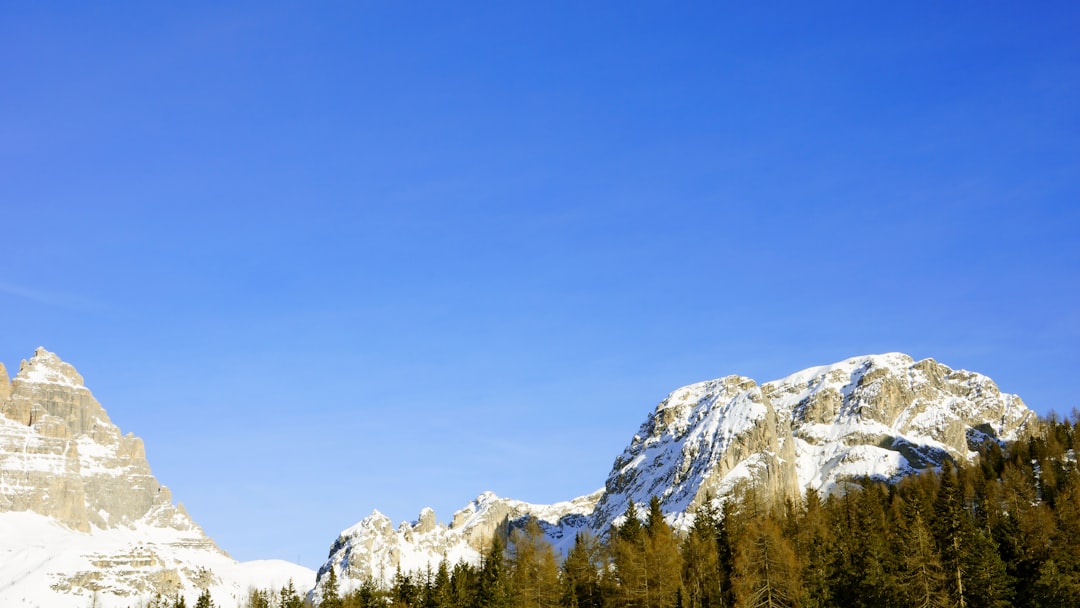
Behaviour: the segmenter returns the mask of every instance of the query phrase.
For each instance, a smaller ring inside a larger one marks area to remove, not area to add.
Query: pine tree
[[[946,575],[931,531],[923,519],[919,509],[916,505],[904,505],[897,551],[900,557],[899,583],[900,593],[905,605],[915,608],[944,608],[950,605],[949,595],[945,585]]]
[[[448,566],[444,557],[440,562],[435,574],[431,594],[431,604],[432,608],[453,608],[453,590]]]
[[[211,598],[209,590],[205,589],[200,595],[197,599],[194,608],[214,608],[214,604]]]
[[[735,601],[734,592],[732,586],[732,578],[734,573],[735,535],[732,528],[736,528],[736,522],[738,510],[736,499],[732,497],[722,503],[721,510],[721,516],[717,523],[717,556],[719,570],[721,606],[726,607],[733,606]]]
[[[278,594],[278,608],[303,608],[303,601],[300,597],[295,588],[293,581],[290,579],[287,585],[282,587]]]
[[[718,608],[722,605],[718,543],[719,516],[715,509],[711,495],[707,495],[705,500],[695,513],[692,526],[682,545],[683,577],[683,585],[685,592],[681,593],[686,608]]]
[[[509,587],[511,591],[512,605],[522,608],[554,608],[559,603],[559,591],[558,568],[553,551],[537,521],[533,518],[528,518],[523,527],[512,532],[509,548]]]
[[[614,528],[609,540],[609,546],[612,562],[612,573],[618,595],[618,605],[627,608],[644,608],[648,592],[648,584],[646,554],[646,538],[644,529],[637,515],[636,505],[630,500],[622,525]]]
[[[645,604],[647,608],[669,608],[674,605],[681,590],[682,559],[678,549],[678,542],[671,527],[666,523],[658,497],[653,496],[650,501],[646,522],[645,556],[646,570],[646,591]]]
[[[420,591],[415,584],[411,575],[402,572],[399,565],[396,571],[392,593],[395,606],[410,607],[416,605],[420,596]]]
[[[741,608],[788,608],[802,605],[805,593],[800,576],[800,566],[790,542],[785,538],[780,527],[772,517],[766,516],[750,523],[736,547],[735,572],[733,583],[737,606]]]
[[[271,608],[271,595],[268,590],[252,589],[249,592],[246,604],[246,608]]]
[[[342,602],[339,593],[338,581],[335,569],[330,566],[327,577],[322,589],[321,600],[319,604],[319,608],[342,608]]]
[[[832,570],[833,548],[834,540],[829,532],[828,515],[817,491],[810,488],[805,495],[803,509],[796,514],[796,520],[790,526],[793,530],[792,537],[796,554],[801,557],[803,565],[801,575],[807,595],[806,608],[815,608],[833,605],[830,584],[833,577]]]
[[[510,600],[504,560],[504,545],[498,533],[492,540],[491,548],[485,557],[480,569],[476,594],[476,607],[481,608],[504,608],[510,606]]]
[[[576,535],[574,545],[569,551],[562,567],[563,594],[561,602],[563,606],[572,606],[576,608],[602,608],[601,571],[605,563],[602,555],[603,547],[590,532],[580,532]]]
[[[479,587],[479,574],[476,568],[463,561],[459,561],[451,571],[451,587],[452,605],[456,607],[468,607],[475,606],[477,602],[476,597]]]
[[[1070,601],[1075,602],[1075,598],[1080,597],[1080,472],[1075,469],[1063,475],[1062,487],[1057,495],[1054,511],[1056,525],[1049,558],[1039,567],[1037,578],[1034,584],[1034,595],[1039,604],[1049,606],[1065,606]],[[1068,433],[1064,439],[1071,446],[1074,439],[1072,435],[1073,430],[1070,425]]]

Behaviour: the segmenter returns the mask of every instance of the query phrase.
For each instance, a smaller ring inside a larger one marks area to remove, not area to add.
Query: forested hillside
[[[666,608],[873,606],[1075,606],[1080,593],[1080,474],[1074,449],[1080,441],[1080,419],[1074,414],[1071,420],[1044,419],[1030,437],[1004,446],[989,440],[979,447],[980,457],[971,465],[946,464],[940,472],[927,472],[890,485],[870,479],[854,481],[844,492],[824,498],[811,491],[800,504],[767,504],[753,486],[744,486],[720,506],[699,508],[692,529],[680,538],[664,520],[657,500],[645,507],[632,506],[604,540],[581,534],[561,565],[534,520],[496,537],[480,566],[442,563],[420,576],[399,574],[390,589],[369,582],[346,593],[333,580],[314,604],[319,608],[487,608],[491,607]],[[249,608],[277,607],[280,591],[252,591]]]

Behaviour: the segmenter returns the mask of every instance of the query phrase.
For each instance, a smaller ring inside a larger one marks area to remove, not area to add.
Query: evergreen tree
[[[722,604],[718,543],[719,529],[719,515],[714,507],[711,495],[707,495],[705,500],[695,513],[693,524],[682,545],[683,581],[682,603],[688,608],[720,608]]]
[[[788,608],[802,605],[805,595],[800,576],[800,566],[790,542],[785,538],[780,527],[772,517],[765,516],[749,525],[737,545],[735,557],[735,574],[733,580],[737,608]]]
[[[832,525],[837,541],[837,549],[833,554],[832,572],[834,577],[832,592],[834,599],[843,606],[872,607],[897,604],[898,591],[894,574],[894,556],[891,550],[890,528],[887,524],[885,504],[887,494],[879,483],[869,483],[863,487],[851,489],[836,502],[836,518]]]
[[[1075,601],[1080,595],[1080,472],[1075,469],[1063,475],[1061,488],[1057,495],[1054,508],[1055,528],[1049,558],[1040,565],[1034,586],[1034,595],[1039,605],[1054,606],[1062,606],[1069,605],[1067,600]],[[1062,440],[1071,447],[1074,440],[1072,426],[1062,423],[1069,430]]]
[[[961,608],[968,606],[1008,607],[1012,594],[1009,578],[996,544],[987,532],[976,527],[972,516],[967,508],[963,490],[959,482],[960,477],[950,462],[946,461],[939,476],[940,484],[937,497],[934,502],[934,533],[946,576],[946,586],[955,605]]]
[[[479,575],[476,568],[460,560],[454,567],[451,573],[451,595],[453,599],[452,605],[458,607],[470,607],[476,605],[476,596],[479,586]]]
[[[734,570],[735,541],[736,535],[732,533],[732,529],[735,525],[739,508],[735,498],[730,498],[722,503],[721,510],[721,516],[717,523],[717,558],[719,569],[718,575],[719,579],[721,601],[720,606],[727,607],[733,606],[735,599],[731,582]]]
[[[290,579],[287,585],[281,588],[278,595],[278,608],[303,608],[304,603],[297,592],[294,585],[293,581]]]
[[[511,606],[507,580],[504,564],[504,546],[500,536],[496,534],[492,540],[492,545],[483,562],[480,569],[476,594],[476,607],[481,608],[505,608]]]
[[[509,547],[509,587],[511,592],[512,604],[516,608],[553,608],[559,604],[559,591],[558,568],[553,550],[535,518],[528,518],[523,527],[514,531],[511,536],[511,543]]]
[[[645,531],[638,518],[635,504],[630,501],[622,524],[614,528],[609,540],[609,550],[611,555],[613,580],[618,597],[619,606],[626,608],[643,608],[646,604],[646,598],[648,594],[648,582],[646,556],[646,538]]]
[[[900,556],[899,585],[900,593],[905,605],[915,608],[944,608],[950,605],[950,598],[945,584],[946,576],[932,533],[923,519],[919,509],[914,505],[905,505],[898,540],[897,552]]]
[[[319,604],[319,608],[343,608],[341,599],[339,595],[338,579],[334,568],[330,566],[327,577],[322,589],[321,600]]]
[[[801,575],[807,595],[806,608],[815,608],[833,605],[830,584],[833,577],[831,566],[834,540],[830,534],[828,515],[817,491],[810,488],[805,495],[803,509],[795,514],[796,520],[789,525],[796,554],[801,557],[802,563]]]
[[[448,566],[444,557],[440,562],[434,578],[432,593],[432,600],[431,604],[432,608],[454,608],[453,595],[453,590]]]
[[[578,608],[602,608],[601,581],[601,570],[605,566],[602,554],[603,548],[595,537],[588,532],[578,532],[573,546],[569,551],[562,567],[563,594],[561,602],[563,606]]]
[[[252,589],[249,592],[246,604],[246,608],[271,608],[271,596],[268,590]]]
[[[645,607],[650,608],[669,608],[674,605],[681,590],[682,559],[678,547],[678,542],[671,527],[666,523],[658,497],[653,496],[650,501],[645,527],[646,535],[645,542],[646,584]]]
[[[394,606],[411,607],[417,604],[421,594],[419,588],[415,585],[411,575],[402,572],[399,565],[396,571],[393,589],[393,594]]]
[[[199,596],[196,601],[194,608],[214,608],[214,604],[211,598],[209,590],[205,589]]]

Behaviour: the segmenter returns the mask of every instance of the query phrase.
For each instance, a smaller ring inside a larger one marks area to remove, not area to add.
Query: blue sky
[[[183,3],[118,3],[0,6],[0,253],[0,307],[4,326],[0,358],[12,371],[41,344],[75,365],[120,428],[143,437],[154,472],[217,541],[239,559],[279,557],[317,566],[338,532],[377,508],[399,522],[432,505],[442,522],[483,490],[539,503],[568,499],[600,487],[611,464],[658,401],[678,386],[738,372],[762,381],[860,354],[900,351],[989,375],[1041,413],[1080,406],[1074,388],[1080,363],[1080,12],[1074,3],[777,4],[669,3]]]

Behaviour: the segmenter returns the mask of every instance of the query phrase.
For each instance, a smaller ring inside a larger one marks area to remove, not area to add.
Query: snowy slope
[[[216,603],[223,607],[237,606],[251,588],[281,587],[291,581],[302,592],[314,585],[315,573],[309,569],[287,562],[274,560],[240,563],[219,552],[206,551],[202,544],[190,545],[191,536],[173,529],[143,525],[105,530],[95,529],[88,533],[71,530],[52,518],[29,512],[0,513],[0,605],[7,607],[86,607],[92,604],[101,608],[126,607],[153,595],[147,591],[148,581],[163,581],[175,586],[191,606],[203,587],[209,590]]]

